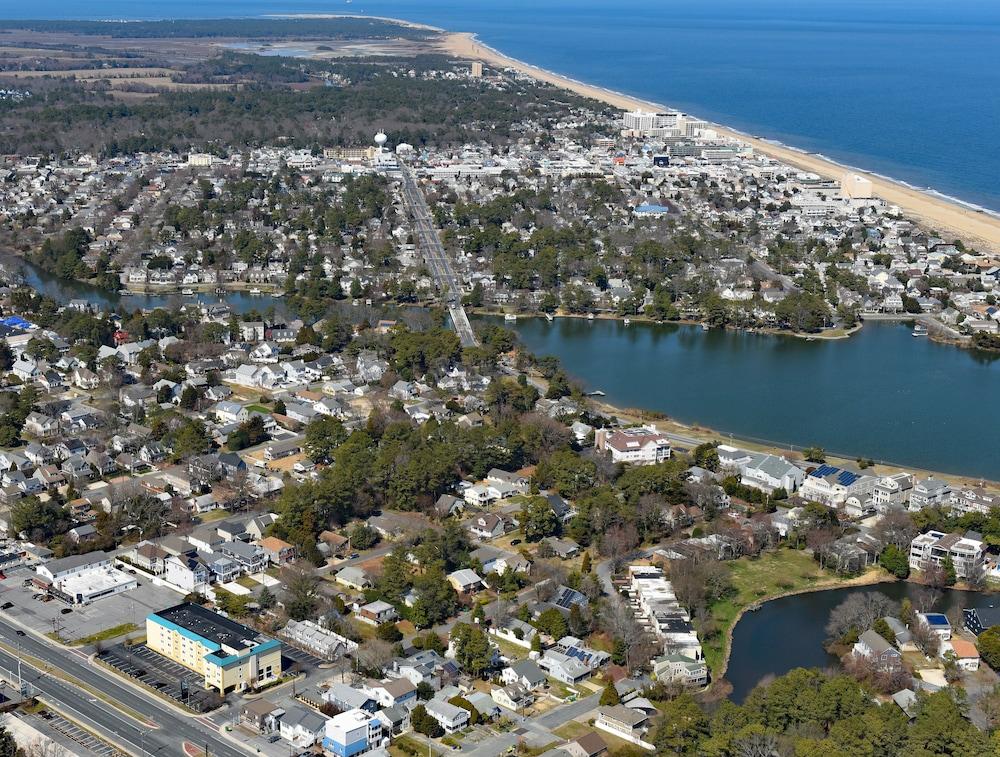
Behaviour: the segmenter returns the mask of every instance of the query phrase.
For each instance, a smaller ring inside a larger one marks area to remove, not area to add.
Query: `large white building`
[[[610,453],[612,461],[616,463],[629,463],[639,465],[650,465],[660,463],[669,459],[671,455],[671,445],[669,439],[654,428],[637,427],[617,430],[610,433],[602,429],[595,435],[595,446],[599,449]]]
[[[752,452],[727,445],[719,445],[718,451],[721,466],[739,473],[743,484],[770,493],[782,488],[790,495],[802,485],[806,472],[783,457],[769,454]]]
[[[681,136],[684,118],[684,114],[676,111],[658,112],[648,112],[639,110],[623,113],[622,130],[632,136]]]
[[[934,566],[941,566],[949,556],[955,568],[956,576],[960,578],[967,577],[984,566],[985,548],[984,542],[969,535],[949,534],[933,530],[917,536],[912,540],[909,558],[909,565],[912,570],[924,571]]]
[[[111,557],[100,550],[87,554],[70,556],[46,563],[36,568],[37,574],[49,584],[52,593],[74,604],[87,604],[96,600],[136,588],[137,584],[136,578],[113,567]]]

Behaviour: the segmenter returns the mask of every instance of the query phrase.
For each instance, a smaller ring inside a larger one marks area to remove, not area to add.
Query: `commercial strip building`
[[[204,676],[204,686],[224,694],[234,690],[240,691],[257,688],[276,681],[281,675],[281,642],[267,637],[254,630],[205,608],[191,603],[183,603],[146,617],[147,646],[152,650]]]
[[[72,604],[88,604],[99,599],[136,588],[138,583],[135,577],[113,567],[111,556],[100,550],[91,553],[71,556],[51,561],[37,567],[38,583],[44,584],[50,593]]]

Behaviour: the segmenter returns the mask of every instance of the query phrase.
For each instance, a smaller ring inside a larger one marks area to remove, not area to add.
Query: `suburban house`
[[[270,536],[261,539],[258,543],[269,563],[280,566],[292,561],[295,557],[295,547],[289,543],[276,537]]]
[[[968,488],[952,492],[950,499],[951,513],[958,515],[973,512],[988,514],[992,508],[1000,506],[1000,493],[979,488]]]
[[[881,514],[892,508],[902,508],[908,504],[913,484],[913,476],[906,473],[897,473],[882,477],[877,480],[873,489],[872,496],[873,505]]]
[[[508,615],[488,627],[489,633],[512,644],[530,649],[534,637],[538,632],[535,627],[510,615]]]
[[[642,711],[619,704],[611,706],[603,706],[598,709],[598,716],[593,724],[596,728],[607,731],[615,736],[626,740],[648,749],[653,750],[652,745],[643,740],[649,728],[649,716]]]
[[[534,696],[528,689],[516,684],[511,684],[501,687],[491,687],[490,695],[497,704],[510,710],[516,711],[529,706],[534,702]]]
[[[383,722],[377,716],[360,709],[351,709],[326,720],[322,744],[324,751],[337,757],[353,757],[385,746],[389,743],[385,736]]]
[[[741,467],[741,483],[769,493],[781,489],[790,494],[796,491],[802,484],[806,474],[803,470],[782,457],[768,454],[751,453],[751,460]]]
[[[426,712],[437,721],[446,733],[453,733],[467,725],[471,717],[469,712],[465,709],[438,699],[431,699],[425,703]]]
[[[406,678],[390,678],[380,681],[367,680],[360,686],[360,690],[373,699],[382,707],[390,707],[410,703],[409,706],[416,702],[417,694],[416,686]]]
[[[327,718],[323,715],[308,708],[291,704],[279,720],[279,732],[282,738],[297,747],[305,749],[311,747],[321,739],[325,732]]]
[[[462,594],[472,593],[483,588],[483,581],[472,569],[460,569],[448,574],[447,579],[457,593]]]
[[[505,685],[515,684],[530,691],[544,686],[546,682],[546,677],[544,672],[535,661],[528,659],[513,660],[510,665],[501,672],[501,679]]]
[[[487,513],[476,517],[472,520],[468,526],[470,533],[477,538],[484,540],[488,540],[503,535],[505,531],[503,518],[493,513]]]
[[[358,567],[352,566],[348,566],[338,571],[335,575],[335,581],[340,584],[356,590],[361,591],[371,587],[372,583],[370,578],[364,570]]]
[[[914,511],[929,507],[939,506],[950,502],[952,491],[950,484],[940,479],[930,478],[918,480],[914,485],[910,494],[909,509]]]
[[[591,669],[577,658],[554,650],[549,648],[536,663],[556,680],[568,684],[576,684],[588,678],[592,673]]]
[[[859,640],[853,645],[853,654],[869,661],[877,670],[894,670],[902,664],[902,654],[876,631],[869,629],[860,635]]]
[[[371,625],[380,625],[384,623],[391,622],[395,620],[397,616],[397,612],[395,608],[388,603],[381,600],[377,600],[360,607],[356,609],[356,615],[358,619]]]
[[[658,681],[675,682],[680,683],[686,686],[698,687],[708,684],[708,673],[707,666],[703,660],[694,660],[681,654],[671,653],[652,659],[653,672]]]
[[[608,745],[598,733],[594,732],[589,732],[561,746],[560,749],[570,755],[570,757],[602,757],[608,754]]]
[[[265,698],[260,698],[249,701],[240,708],[240,723],[259,733],[271,733],[278,725],[281,717],[286,712]]]
[[[865,501],[871,497],[876,481],[875,477],[827,464],[821,464],[807,475],[801,487],[800,494],[804,499],[816,501],[831,507],[840,505],[853,495]]]
[[[977,671],[980,666],[980,654],[975,644],[968,640],[957,637],[953,637],[949,640],[941,642],[940,657],[953,657],[959,667],[968,671]]]

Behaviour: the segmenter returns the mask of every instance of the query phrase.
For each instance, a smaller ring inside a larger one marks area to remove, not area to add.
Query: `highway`
[[[48,669],[40,671],[22,658],[21,665],[22,677],[33,686],[33,693],[112,743],[134,755],[176,755],[184,740],[203,748],[210,757],[244,757],[249,753],[221,736],[216,729],[195,716],[182,715],[169,705],[148,694],[117,680],[116,676],[97,667],[78,653],[41,640],[32,634],[17,636],[18,626],[0,617],[0,636],[7,645],[21,650],[26,655],[44,662]],[[116,709],[89,691],[52,675],[50,671],[58,671],[146,718],[151,725],[144,726]],[[16,682],[18,656],[0,648],[0,672]]]
[[[407,166],[401,165],[404,199],[412,215],[415,235],[416,239],[431,272],[448,307],[454,325],[463,346],[476,346],[478,343],[465,310],[461,303],[461,288],[449,258],[440,239],[432,216],[422,192],[416,184],[412,174]]]

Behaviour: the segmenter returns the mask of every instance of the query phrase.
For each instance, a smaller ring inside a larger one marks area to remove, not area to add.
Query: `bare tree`
[[[967,568],[967,574],[964,579],[970,589],[979,591],[985,589],[987,580],[987,576],[985,566],[981,563]]]
[[[777,753],[777,738],[772,734],[761,731],[736,739],[732,744],[733,752],[738,757],[771,757]]]
[[[629,554],[640,544],[638,533],[634,525],[627,523],[613,526],[604,533],[600,542],[599,550],[602,555],[612,558],[615,573],[627,559]]]
[[[909,514],[903,510],[891,509],[883,517],[878,520],[873,529],[873,534],[883,546],[891,544],[903,550],[908,550],[911,542],[918,530]]]
[[[910,628],[913,642],[917,645],[926,656],[932,659],[936,657],[940,646],[940,637],[924,623],[918,621]]]
[[[941,596],[941,592],[932,586],[928,587],[920,587],[914,591],[912,603],[918,612],[924,613],[930,611],[937,603]]]
[[[832,610],[826,628],[828,639],[835,642],[853,631],[859,634],[871,628],[877,619],[898,613],[899,606],[879,591],[871,591],[851,594]]]
[[[394,657],[391,643],[380,639],[374,638],[367,641],[359,647],[356,656],[358,663],[364,670],[381,673]]]

